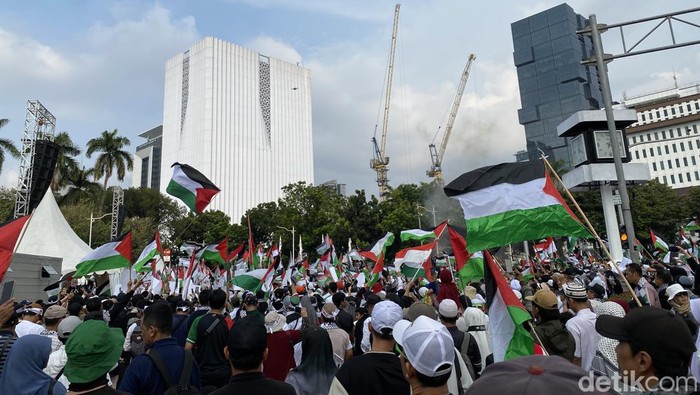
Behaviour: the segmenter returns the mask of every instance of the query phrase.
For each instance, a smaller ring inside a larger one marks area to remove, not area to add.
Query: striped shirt
[[[14,333],[6,331],[2,331],[0,334],[0,376],[1,376],[10,350],[14,344],[17,339],[17,337]]]

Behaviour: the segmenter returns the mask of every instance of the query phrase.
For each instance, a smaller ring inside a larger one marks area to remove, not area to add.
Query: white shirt
[[[371,317],[367,317],[363,324],[363,336],[361,342],[361,349],[363,353],[369,352],[371,348],[370,337],[370,333],[368,325],[371,321]]]
[[[123,351],[128,352],[130,349],[130,338],[134,331],[137,326],[137,322],[135,322],[131,324],[127,330],[123,347]]]
[[[21,337],[25,335],[32,334],[41,335],[45,328],[38,324],[25,320],[20,320],[16,326],[15,331],[18,337]]]
[[[581,359],[581,368],[589,372],[601,337],[595,329],[596,315],[590,309],[586,308],[577,312],[575,316],[568,321],[566,325],[567,330],[571,333],[574,338],[576,347],[575,348],[574,356]]]

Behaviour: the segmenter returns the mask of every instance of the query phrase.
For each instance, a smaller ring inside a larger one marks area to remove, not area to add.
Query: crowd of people
[[[126,292],[115,296],[96,295],[94,287],[67,284],[55,300],[7,302],[0,306],[0,394],[282,394],[312,395],[321,394],[442,394],[643,393],[687,394],[696,392],[695,378],[700,377],[696,345],[700,310],[698,260],[680,247],[684,261],[631,263],[619,269],[604,262],[577,261],[565,268],[540,262],[527,274],[516,268],[512,274],[502,273],[514,294],[533,317],[522,325],[534,341],[533,355],[494,362],[493,338],[504,334],[492,332],[485,281],[458,286],[449,267],[434,267],[437,280],[427,283],[386,272],[373,287],[332,282],[318,287],[275,285],[269,292],[205,288],[190,300],[174,295],[151,295],[138,280]]]

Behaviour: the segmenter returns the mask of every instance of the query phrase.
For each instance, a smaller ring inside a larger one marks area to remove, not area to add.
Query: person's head
[[[64,373],[70,383],[81,384],[86,384],[95,382],[106,383],[105,377],[108,372],[112,370],[120,358],[125,337],[119,328],[109,328],[105,322],[100,320],[90,320],[82,323],[75,328],[66,343],[65,350],[67,357]]]
[[[398,347],[403,372],[413,390],[423,387],[445,387],[452,372],[455,354],[454,342],[449,332],[445,326],[436,321],[424,316],[420,316],[412,323],[406,320],[399,321],[394,327],[393,335]]]
[[[227,299],[225,291],[220,289],[215,289],[210,293],[209,298],[209,305],[211,309],[216,310],[220,310],[224,308]]]
[[[47,328],[55,329],[61,321],[66,317],[68,313],[67,309],[61,306],[57,305],[53,305],[46,309],[44,316],[44,323]]]
[[[331,282],[328,286],[328,288],[329,292],[333,294],[337,292],[338,288],[338,284],[335,282]]]
[[[587,298],[590,299],[603,299],[605,296],[605,290],[603,286],[599,284],[594,284],[593,286],[589,286],[585,289],[587,289]]]
[[[298,369],[303,369],[308,365],[309,368],[314,369],[310,374],[318,374],[323,372],[316,371],[319,367],[328,371],[335,372],[337,368],[334,361],[332,343],[328,331],[317,327],[309,327],[302,341],[302,359]]]
[[[459,317],[459,310],[457,304],[451,299],[444,299],[440,302],[438,311],[441,322],[448,327],[455,326],[456,322]]]
[[[633,309],[623,318],[607,315],[602,315],[597,318],[595,327],[598,333],[605,337],[620,341],[616,349],[617,359],[620,372],[626,380],[634,380],[639,379],[644,389],[653,388],[661,379],[672,379],[687,376],[691,358],[696,348],[690,330],[682,318],[672,312],[657,308],[647,306]]]
[[[404,315],[400,306],[394,302],[386,300],[375,305],[371,316],[371,320],[368,326],[372,332],[373,338],[385,341],[393,342],[393,329],[397,322],[401,320]]]
[[[567,304],[571,310],[575,312],[587,308],[587,293],[585,288],[581,285],[575,282],[571,282],[566,284],[564,288],[564,294],[566,298]]]
[[[342,292],[336,292],[332,297],[332,301],[335,306],[339,309],[343,309],[347,306],[346,297],[344,293]]]
[[[525,297],[525,299],[532,302],[532,311],[534,318],[538,319],[543,322],[555,320],[559,320],[558,300],[556,294],[549,290],[545,289],[539,289],[534,295]]]
[[[87,313],[101,311],[102,309],[102,303],[99,297],[92,297],[87,300],[86,305],[86,310],[89,312]]]
[[[210,290],[206,289],[200,291],[198,298],[200,306],[209,306],[210,302],[210,297],[209,299],[210,294]]]
[[[258,303],[258,299],[254,293],[250,292],[246,292],[243,296],[243,306],[246,311],[252,311],[257,310]]]
[[[408,321],[414,321],[420,316],[425,316],[433,320],[437,320],[437,313],[435,309],[430,305],[424,302],[414,302],[408,309],[406,314]]]
[[[370,294],[366,296],[366,305],[365,305],[369,314],[371,314],[374,306],[378,303],[381,302],[381,298],[378,295],[374,294]]]
[[[153,304],[144,310],[141,327],[143,335],[144,344],[148,346],[152,345],[155,341],[163,338],[170,337],[171,333],[173,316],[172,311],[167,303],[161,301]]]
[[[230,363],[234,375],[246,372],[260,371],[263,363],[267,356],[267,335],[265,327],[262,321],[254,317],[244,317],[235,324],[229,332],[226,345],[224,352]]]
[[[265,317],[265,326],[268,333],[275,333],[283,330],[286,323],[286,319],[285,316],[275,311],[273,311],[268,313]]]
[[[689,291],[684,288],[679,284],[673,284],[667,288],[666,293],[670,304],[675,307],[686,306],[689,302]]]
[[[22,311],[21,319],[27,321],[35,323],[39,322],[42,318],[43,314],[43,310],[40,304],[34,303],[25,306]]]
[[[178,315],[188,315],[189,313],[189,304],[185,301],[180,300],[182,301],[177,302],[176,306],[175,307],[175,313]]]
[[[335,322],[336,317],[338,313],[338,310],[336,306],[332,303],[325,303],[321,311],[321,317],[322,321],[326,323]]]
[[[61,342],[65,344],[67,340],[77,326],[83,322],[77,317],[73,316],[69,316],[59,322],[57,329],[57,334],[58,338]]]
[[[71,302],[68,306],[68,312],[70,316],[76,316],[77,318],[81,314],[83,307],[80,303],[75,302]]]
[[[626,268],[624,272],[625,277],[630,284],[637,285],[641,278],[643,274],[641,265],[634,263],[626,264]]]

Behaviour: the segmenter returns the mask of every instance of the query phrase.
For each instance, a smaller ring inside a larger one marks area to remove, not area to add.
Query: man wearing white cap
[[[351,395],[356,394],[363,395],[384,394],[399,395],[410,394],[410,387],[403,374],[399,358],[393,352],[395,344],[393,334],[394,325],[401,320],[403,315],[401,307],[392,301],[382,301],[373,306],[369,327],[372,338],[371,350],[362,355],[351,359],[342,365],[331,385],[329,395]]]
[[[481,354],[476,340],[467,332],[461,331],[457,326],[456,322],[459,317],[459,312],[458,307],[454,301],[450,299],[443,299],[439,306],[438,310],[440,321],[448,330],[452,338],[456,348],[461,354],[468,368],[473,379],[477,378],[478,374],[481,370]]]
[[[575,347],[573,363],[581,367],[585,370],[590,370],[601,336],[595,329],[597,316],[588,307],[587,293],[585,287],[577,283],[571,282],[564,286],[564,293],[568,307],[575,313],[574,317],[567,321],[566,328],[572,335],[575,341]]]
[[[436,321],[424,316],[420,316],[412,323],[405,320],[400,321],[395,327],[393,335],[398,345],[403,373],[411,386],[412,394],[417,395],[423,394],[440,395],[446,395],[450,394],[447,383],[453,368],[455,357],[454,343],[450,334],[446,327]]]

